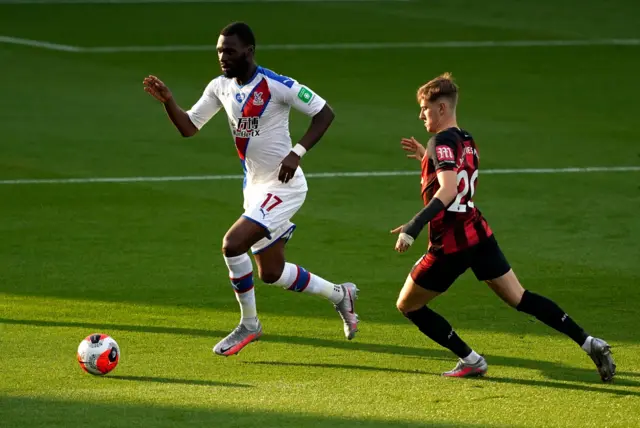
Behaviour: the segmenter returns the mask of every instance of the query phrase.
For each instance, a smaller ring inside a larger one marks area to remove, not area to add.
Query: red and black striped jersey
[[[478,150],[472,136],[465,131],[457,128],[449,128],[434,135],[428,142],[425,155],[422,160],[422,169],[421,188],[425,207],[433,197],[440,187],[437,177],[438,171],[453,171],[457,174],[458,194],[455,200],[443,211],[438,214],[429,224],[429,252],[451,254],[475,245],[492,235],[491,229],[479,210],[475,206],[473,199],[477,186],[479,166],[479,159]]]

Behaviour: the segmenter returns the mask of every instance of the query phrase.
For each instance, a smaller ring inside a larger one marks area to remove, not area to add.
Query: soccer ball
[[[108,335],[97,333],[86,337],[79,345],[77,352],[77,359],[82,369],[88,373],[95,375],[105,375],[114,369],[118,363],[120,355],[120,348],[114,339]]]

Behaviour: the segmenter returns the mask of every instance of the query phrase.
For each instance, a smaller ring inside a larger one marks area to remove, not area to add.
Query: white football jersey
[[[247,185],[269,182],[277,179],[280,163],[290,153],[292,146],[289,130],[289,114],[291,106],[309,116],[314,116],[324,107],[326,101],[309,89],[292,79],[259,66],[254,76],[247,84],[240,86],[234,79],[220,76],[211,81],[205,89],[202,96],[187,113],[195,126],[200,130],[223,106],[227,114],[232,135],[245,172]],[[304,176],[300,168],[295,174]]]

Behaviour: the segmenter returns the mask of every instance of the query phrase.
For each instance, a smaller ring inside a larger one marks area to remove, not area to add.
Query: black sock
[[[406,313],[405,316],[413,322],[418,327],[421,332],[440,345],[450,350],[460,358],[464,358],[470,355],[472,350],[453,330],[451,326],[445,318],[430,309],[426,305],[418,310]]]
[[[517,310],[534,316],[543,323],[568,336],[580,346],[584,344],[589,335],[577,324],[554,302],[544,297],[525,290],[524,294],[521,301],[516,308]]]

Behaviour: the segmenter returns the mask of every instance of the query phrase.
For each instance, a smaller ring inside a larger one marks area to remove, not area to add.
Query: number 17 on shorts
[[[249,193],[246,196],[246,208],[244,216],[263,226],[268,232],[268,241],[278,240],[281,235],[285,235],[293,226],[291,219],[303,204],[306,196],[306,190],[303,191],[290,189],[271,189],[266,191],[253,194]]]

